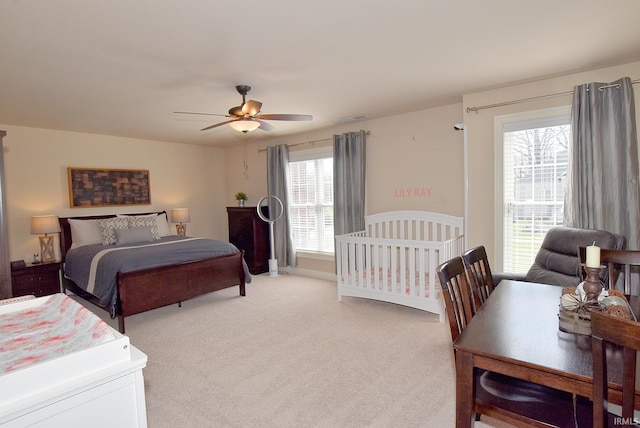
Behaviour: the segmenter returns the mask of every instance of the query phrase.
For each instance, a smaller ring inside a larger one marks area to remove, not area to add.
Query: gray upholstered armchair
[[[621,249],[626,248],[626,240],[624,236],[601,230],[583,229],[564,227],[554,227],[548,231],[537,254],[533,265],[526,274],[493,273],[494,284],[498,284],[503,279],[513,279],[531,282],[535,282],[565,286],[577,286],[582,280],[582,270],[580,264],[579,252],[578,248],[591,245],[595,242],[600,248]]]

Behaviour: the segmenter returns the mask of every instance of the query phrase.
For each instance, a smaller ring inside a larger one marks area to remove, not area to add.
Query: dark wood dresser
[[[269,272],[268,261],[270,255],[269,234],[269,224],[260,219],[255,207],[227,207],[229,230],[229,241],[239,249],[244,251],[244,256],[250,272],[254,274]]]

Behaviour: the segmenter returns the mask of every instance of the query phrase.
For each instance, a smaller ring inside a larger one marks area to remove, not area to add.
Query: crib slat
[[[358,279],[357,276],[358,272],[357,270],[356,247],[356,243],[354,242],[349,245],[349,264],[350,268],[349,271],[351,275],[351,281],[350,285],[354,285],[353,282],[357,283]]]
[[[388,245],[384,245],[383,248],[382,266],[381,277],[381,284],[380,288],[382,291],[387,290],[387,278],[389,278],[389,266],[391,255],[391,249]]]
[[[367,243],[363,245],[364,261],[363,265],[366,266],[362,269],[366,271],[366,277],[367,279],[366,286],[371,289],[375,289],[375,274],[372,269],[373,265],[373,261],[371,255],[371,251],[372,243]]]
[[[375,277],[375,290],[381,290],[380,277],[379,267],[381,262],[380,259],[380,245],[376,244],[372,244],[372,263],[371,267],[372,273]]]
[[[398,246],[392,246],[391,257],[391,268],[390,266],[391,279],[390,283],[386,284],[387,285],[386,289],[393,293],[394,284],[397,284],[398,278],[397,279],[398,259]]]
[[[335,255],[336,263],[336,275],[338,286],[337,285],[338,293],[338,300],[341,301],[342,299],[342,293],[341,295],[342,286],[344,286],[344,278],[343,274],[342,263],[344,255],[342,245],[343,247],[343,243],[340,239],[336,239]]]
[[[418,266],[420,276],[419,277],[419,282],[418,297],[427,296],[427,289],[426,290],[427,285],[425,282],[426,278],[425,277],[425,273],[429,271],[426,270],[425,257],[425,249],[422,247],[418,248],[418,252],[419,268]],[[428,294],[429,298],[433,295]]]
[[[366,287],[366,281],[365,283],[366,275],[363,253],[362,248],[363,250],[363,244],[358,243],[356,246],[356,258],[358,277],[358,282],[362,287]]]
[[[436,298],[437,295],[435,287],[436,281],[435,282],[436,274],[436,270],[441,262],[437,256],[440,255],[435,251],[430,251],[428,259],[428,270],[429,282],[428,280],[429,294],[430,298]],[[442,260],[443,262],[447,260]]]
[[[416,296],[416,254],[417,248],[408,248],[408,246],[404,252],[408,253],[409,259],[408,282],[409,280],[409,296]],[[402,292],[406,292],[403,289]]]

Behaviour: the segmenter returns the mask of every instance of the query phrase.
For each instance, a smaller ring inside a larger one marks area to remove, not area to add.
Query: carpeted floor
[[[148,365],[144,371],[149,428],[243,427],[453,427],[455,414],[455,377],[450,335],[447,324],[438,322],[436,315],[392,304],[352,298],[337,302],[336,283],[290,275],[275,276],[257,275],[247,287],[247,296],[239,297],[237,287],[209,294],[183,303],[183,307],[171,306],[127,318],[127,333],[133,344],[148,355]],[[489,420],[475,426],[506,426]]]

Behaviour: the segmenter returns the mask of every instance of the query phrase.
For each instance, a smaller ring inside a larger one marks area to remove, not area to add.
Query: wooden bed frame
[[[121,333],[125,332],[125,317],[187,300],[200,295],[239,285],[240,296],[245,296],[245,272],[243,266],[243,253],[241,252],[189,262],[175,264],[125,273],[118,273],[117,280],[118,293],[116,306],[111,308],[100,305],[96,297],[79,287],[72,281],[64,277],[64,262],[66,254],[72,244],[69,219],[78,219],[85,220],[111,218],[117,215],[100,215],[80,217],[63,217],[59,218],[61,228],[60,241],[64,288],[100,307],[109,311],[112,318],[118,318],[118,328]],[[132,214],[127,215],[163,214],[166,216],[166,212]]]

